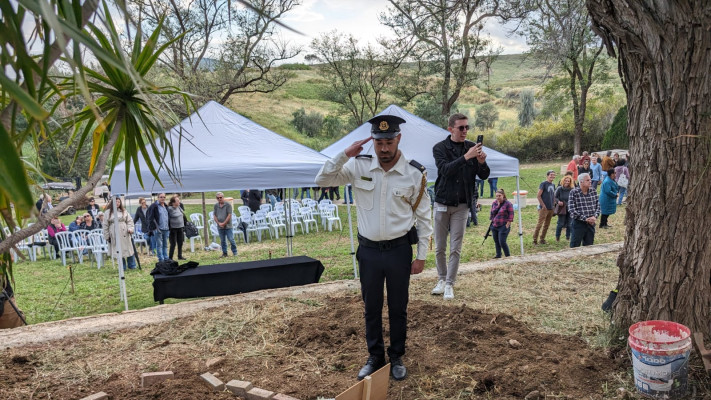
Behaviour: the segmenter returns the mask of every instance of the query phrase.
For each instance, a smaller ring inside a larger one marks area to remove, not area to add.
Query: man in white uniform
[[[339,186],[352,183],[358,217],[359,245],[356,255],[359,265],[362,295],[365,305],[366,339],[370,357],[358,375],[359,381],[385,365],[385,350],[382,325],[383,286],[387,287],[390,327],[390,345],[387,350],[391,365],[391,374],[395,380],[404,380],[408,373],[402,361],[405,350],[409,280],[410,274],[422,273],[427,253],[427,247],[432,230],[430,212],[430,200],[426,190],[426,175],[423,167],[415,161],[408,161],[397,148],[401,138],[399,125],[406,122],[397,116],[383,115],[370,119],[372,137],[354,143],[343,152],[325,163],[316,178],[316,184],[322,187]],[[369,155],[360,155],[364,145],[370,140],[374,141],[376,159]],[[417,244],[416,258],[413,262],[412,244]]]

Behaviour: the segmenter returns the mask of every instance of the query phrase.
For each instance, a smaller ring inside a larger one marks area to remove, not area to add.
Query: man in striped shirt
[[[585,173],[579,175],[579,182],[580,186],[571,190],[569,197],[568,208],[569,215],[572,220],[572,231],[570,247],[578,247],[582,244],[584,246],[592,245],[594,241],[596,223],[601,211],[597,193],[592,187],[592,180],[589,174]]]

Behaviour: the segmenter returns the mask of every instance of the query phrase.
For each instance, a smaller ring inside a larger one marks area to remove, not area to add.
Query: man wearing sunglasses
[[[465,140],[469,130],[468,117],[457,112],[449,117],[448,126],[450,136],[433,146],[433,154],[438,171],[438,175],[435,186],[434,221],[435,257],[438,276],[438,281],[432,292],[433,296],[444,294],[444,300],[452,300],[454,296],[453,288],[458,270],[463,236],[475,189],[475,180],[477,176],[483,181],[489,177],[490,172],[481,143],[476,143]],[[448,234],[450,238],[450,258],[446,258],[447,238]]]

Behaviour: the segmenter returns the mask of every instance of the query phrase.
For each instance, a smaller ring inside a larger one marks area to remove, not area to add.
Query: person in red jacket
[[[55,236],[59,232],[67,231],[66,226],[56,217],[51,219],[50,225],[47,228],[49,239],[49,243],[54,246],[55,250],[56,257],[59,258],[59,245],[57,240]]]

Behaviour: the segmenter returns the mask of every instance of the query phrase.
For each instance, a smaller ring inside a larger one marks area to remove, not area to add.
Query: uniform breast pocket
[[[356,180],[353,186],[354,200],[358,207],[365,210],[370,210],[373,208],[374,200],[374,193],[375,183],[372,181],[360,180]]]
[[[392,190],[392,201],[390,202],[390,206],[391,212],[397,215],[407,214],[411,214],[412,210],[411,205],[407,202],[414,202],[411,199],[413,193],[413,189],[411,187],[407,188],[403,187],[394,187]]]

